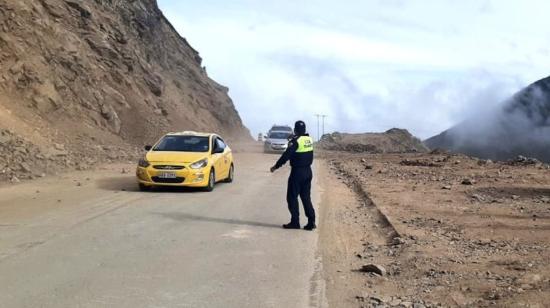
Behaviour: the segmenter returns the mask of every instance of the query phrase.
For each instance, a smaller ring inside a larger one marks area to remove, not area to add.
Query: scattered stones
[[[0,132],[0,145],[4,146],[8,144],[11,140],[11,139],[10,135],[9,135],[3,131],[4,132]]]
[[[484,202],[486,199],[482,196],[478,194],[474,194],[470,197],[473,199],[479,202]]]
[[[92,14],[91,12],[83,3],[70,0],[66,0],[67,5],[74,9],[79,13],[82,18],[91,18]]]
[[[396,245],[401,245],[406,244],[406,242],[403,238],[399,237],[394,237],[392,241],[392,244],[398,246]]]
[[[118,114],[113,107],[109,104],[104,103],[101,107],[101,114],[103,117],[109,124],[113,132],[117,134],[120,133],[122,123],[118,115]]]
[[[155,74],[149,74],[144,76],[144,80],[150,90],[154,95],[159,97],[162,96],[163,90],[163,81],[161,77],[159,75]]]
[[[81,163],[83,162],[79,163],[78,163],[76,167],[76,170],[81,171],[88,170],[90,167],[85,163]]]
[[[430,167],[441,167],[442,165],[430,161],[424,160],[413,160],[405,159],[400,162],[401,165],[408,166]]]
[[[493,162],[492,160],[488,159],[486,160],[482,159],[478,161],[477,164],[481,166],[488,165],[492,164]]]
[[[388,304],[391,306],[399,306],[401,304],[401,300],[399,299],[395,299],[391,301]]]
[[[23,162],[21,162],[20,165],[22,171],[28,173],[32,172],[31,171],[31,168],[27,163]]]
[[[541,161],[535,158],[531,158],[520,155],[514,159],[510,160],[507,162],[509,165],[513,165],[518,166],[518,165],[522,166],[535,165],[541,165],[542,163]]]
[[[475,182],[472,180],[468,178],[466,178],[462,180],[461,184],[464,185],[473,185]]]

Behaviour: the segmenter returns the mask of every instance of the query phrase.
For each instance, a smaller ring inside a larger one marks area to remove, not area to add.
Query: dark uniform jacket
[[[313,141],[309,134],[303,134],[305,135],[295,136],[289,141],[287,149],[282,155],[276,163],[275,168],[277,169],[281,167],[289,160],[292,168],[297,168],[308,167],[312,165],[314,156],[313,153]]]

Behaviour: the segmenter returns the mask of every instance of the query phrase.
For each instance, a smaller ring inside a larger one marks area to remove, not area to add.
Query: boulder
[[[387,273],[386,269],[383,266],[374,264],[366,264],[368,265],[363,265],[360,270],[362,272],[370,273],[374,273],[379,275],[381,276],[385,276]]]

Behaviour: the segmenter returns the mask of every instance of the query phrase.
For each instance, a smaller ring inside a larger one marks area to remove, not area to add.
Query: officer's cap
[[[306,123],[300,120],[295,122],[294,130],[296,134],[305,134],[306,130]]]

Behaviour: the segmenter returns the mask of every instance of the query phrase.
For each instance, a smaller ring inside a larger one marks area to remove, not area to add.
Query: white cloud
[[[304,119],[314,128],[314,113],[329,113],[327,129],[358,132],[403,127],[422,137],[428,137],[464,119],[478,108],[497,103],[523,86],[550,73],[549,22],[544,13],[550,9],[550,3],[543,1],[433,1],[357,1],[348,0],[345,5],[331,1],[291,1],[263,2],[250,0],[183,2],[171,0],[159,0],[161,8],[174,25],[203,56],[209,75],[230,88],[230,92],[245,123],[255,133],[267,130],[272,123],[291,123],[297,119]]]

